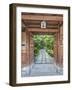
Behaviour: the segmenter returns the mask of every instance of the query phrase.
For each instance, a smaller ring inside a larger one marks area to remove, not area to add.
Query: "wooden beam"
[[[28,28],[26,29],[30,32],[46,32],[55,33],[60,31],[57,29],[47,29],[35,28]]]
[[[44,20],[57,21],[63,21],[63,17],[61,16],[52,16],[46,15],[48,16],[44,15],[46,16],[40,15],[22,15],[22,20]]]
[[[25,25],[25,27],[22,23],[22,28],[26,27],[27,28],[41,28],[41,25]],[[49,29],[49,28],[52,29],[58,29],[58,25],[47,25],[46,28]]]

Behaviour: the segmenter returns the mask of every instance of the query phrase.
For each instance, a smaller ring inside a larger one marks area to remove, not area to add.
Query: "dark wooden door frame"
[[[57,50],[57,55],[56,53],[57,57],[56,55],[57,59],[54,61],[57,62],[58,58],[58,33],[60,32],[53,32],[49,32],[49,34],[47,33],[48,36],[50,34],[51,36],[51,33],[53,33],[53,35],[57,34],[56,35],[55,37],[57,41],[55,42],[57,42],[56,46]],[[30,38],[29,39],[29,59],[30,57]],[[29,31],[29,33],[33,33],[33,31]],[[30,34],[28,35],[30,36]],[[39,33],[39,32],[38,31],[38,33]],[[43,31],[43,33],[44,33],[44,32]],[[42,34],[41,33],[41,35],[42,35]]]

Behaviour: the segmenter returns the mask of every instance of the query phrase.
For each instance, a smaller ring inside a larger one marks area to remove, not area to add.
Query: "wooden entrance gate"
[[[54,49],[54,53],[55,63],[61,66],[63,65],[63,17],[62,15],[58,15],[44,14],[46,15],[42,14],[34,14],[34,15],[30,13],[22,13],[22,41],[21,39],[22,43],[22,50],[21,55],[22,59],[21,63],[22,61],[22,66],[26,66],[32,64],[34,61],[34,43],[32,37],[34,36],[32,35],[38,33],[45,34],[53,34],[55,37]],[[47,24],[46,28],[41,28],[41,21],[44,21],[42,20],[46,21],[46,26]]]

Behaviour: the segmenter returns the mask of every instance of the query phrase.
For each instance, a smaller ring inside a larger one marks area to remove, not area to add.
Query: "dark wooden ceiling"
[[[55,14],[56,15],[52,14],[36,14],[38,13],[35,14],[31,13],[33,14],[29,13],[31,14],[27,13],[22,13],[22,29],[23,27],[26,28],[41,28],[41,21],[43,21],[43,19],[46,23],[46,28],[51,29],[58,29],[63,23],[63,15],[59,15]]]

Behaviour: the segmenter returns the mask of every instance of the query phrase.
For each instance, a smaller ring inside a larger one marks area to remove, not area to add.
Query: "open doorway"
[[[35,35],[33,36],[34,46],[34,55],[35,59],[34,57],[34,63],[38,64],[36,63],[41,64],[43,64],[52,63],[52,62],[54,59],[54,50],[53,52],[54,48],[53,50],[54,46],[54,42],[55,40],[54,35]]]

